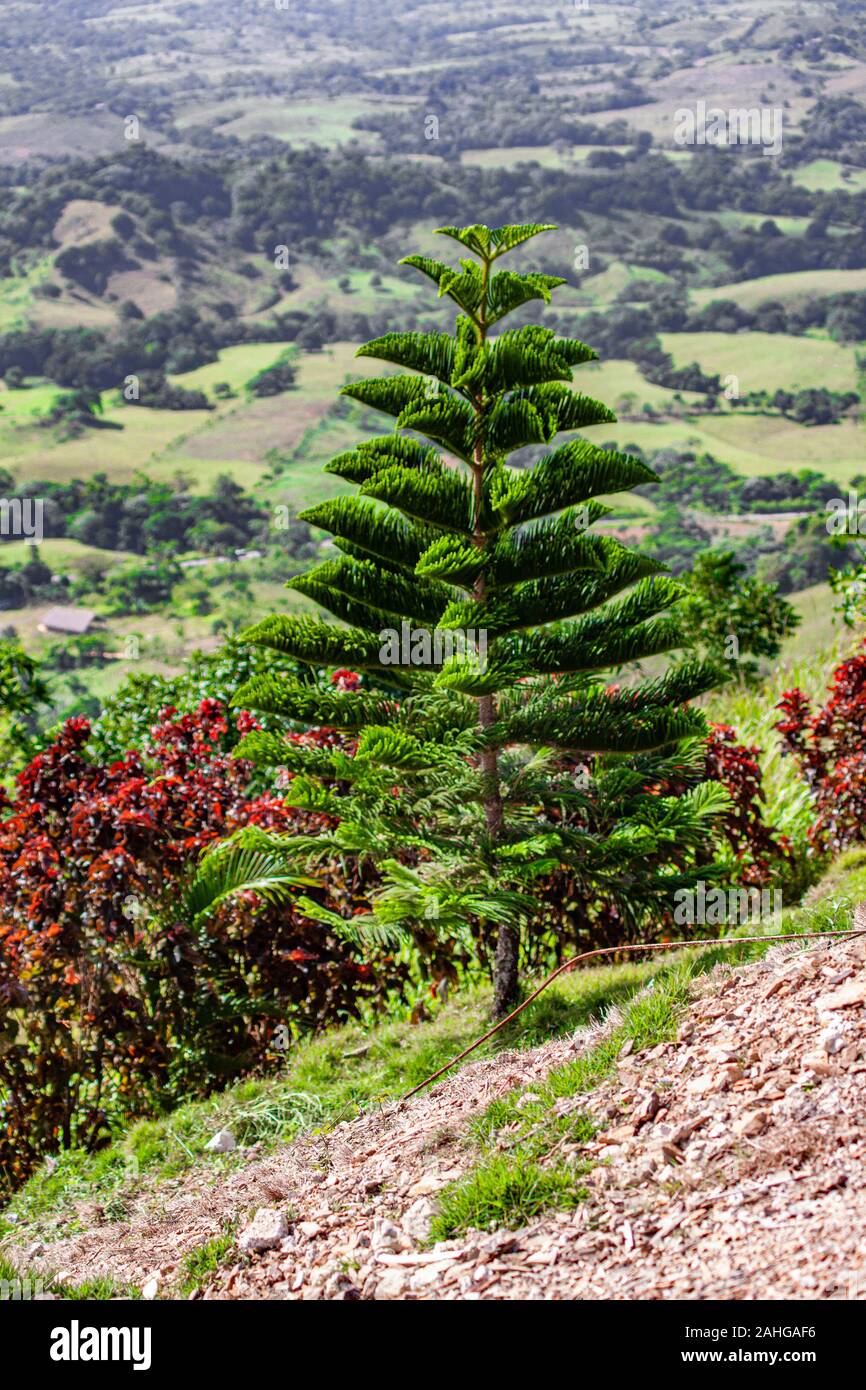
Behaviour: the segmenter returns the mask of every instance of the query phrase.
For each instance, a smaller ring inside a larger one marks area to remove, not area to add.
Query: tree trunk
[[[517,929],[508,925],[504,925],[499,928],[494,965],[494,993],[493,1016],[497,1021],[506,1016],[517,1003],[518,991],[518,955],[519,939]]]
[[[513,926],[504,925],[499,927],[494,962],[494,994],[493,1017],[498,1020],[505,1016],[517,1002],[518,984],[519,934]],[[485,821],[493,852],[502,830],[503,816],[498,750],[494,747],[483,750],[480,761],[484,784],[483,789]],[[476,438],[472,468],[475,509],[474,544],[483,550],[489,542],[482,528],[484,461],[484,435],[483,422],[486,406],[482,396],[472,399],[476,420]],[[497,703],[493,694],[477,698],[478,722],[482,731],[493,725],[497,717]],[[481,604],[486,599],[486,583],[481,575],[473,588],[473,598]],[[487,335],[483,297],[479,327],[479,339],[483,342]],[[486,297],[490,265],[486,262],[484,270],[484,297]]]

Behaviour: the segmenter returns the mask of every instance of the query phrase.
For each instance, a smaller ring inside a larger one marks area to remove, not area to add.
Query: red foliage
[[[866,837],[866,655],[861,653],[841,662],[832,674],[827,702],[814,712],[809,700],[799,688],[786,691],[777,706],[783,716],[776,724],[786,752],[797,761],[802,775],[811,788],[817,814],[809,833],[813,844],[819,849],[837,852]]]
[[[763,886],[770,880],[771,860],[790,857],[791,849],[786,837],[778,834],[764,823],[762,805],[762,775],[758,760],[759,748],[738,743],[735,729],[727,725],[713,724],[707,745],[704,778],[720,782],[732,797],[733,807],[725,816],[723,822],[724,832],[741,866],[740,877],[743,883],[754,886]]]
[[[359,673],[343,668],[335,671],[331,677],[331,682],[339,689],[347,691],[353,691],[359,689],[361,685],[361,677]]]
[[[179,919],[179,892],[205,845],[243,825],[310,831],[320,823],[267,794],[249,797],[250,765],[223,752],[231,717],[217,700],[204,700],[193,715],[163,710],[146,749],[104,766],[87,759],[87,720],[69,719],[54,742],[20,773],[14,800],[6,796],[0,830],[0,1163],[8,1183],[23,1176],[38,1155],[58,1145],[100,1143],[109,1117],[132,1115],[169,1093],[203,1092],[267,1059],[275,1026],[290,1018],[309,1028],[355,1011],[360,991],[369,995],[395,982],[382,971],[368,977],[350,949],[323,927],[289,909],[257,903],[253,895],[229,903],[203,927]],[[363,890],[334,867],[317,896],[330,907],[351,916]],[[235,722],[242,733],[256,726],[250,715],[241,712]],[[327,740],[331,730],[310,735]]]

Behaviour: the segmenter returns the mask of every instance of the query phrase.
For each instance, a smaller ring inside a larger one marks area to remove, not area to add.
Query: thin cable
[[[718,938],[656,943],[636,943],[595,949],[575,956],[557,968],[526,1000],[469,1046],[425,1080],[404,1095],[401,1100],[407,1100],[429,1085],[475,1050],[529,1006],[556,978],[581,962],[597,956],[621,952],[684,949],[697,946],[720,946],[779,941],[794,941],[859,936],[866,934],[862,929],[835,929],[816,933],[794,933],[746,937]]]

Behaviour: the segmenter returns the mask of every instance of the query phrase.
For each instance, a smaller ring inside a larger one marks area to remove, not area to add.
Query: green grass
[[[793,178],[794,182],[812,191],[829,192],[848,189],[852,193],[866,188],[866,170],[848,167],[838,161],[826,158],[818,158],[794,171]]]
[[[613,262],[603,271],[583,280],[577,292],[582,299],[600,305],[611,303],[625,289],[636,282],[666,283],[670,281],[671,277],[662,272],[646,266],[634,265],[618,260]]]
[[[277,362],[288,349],[294,351],[292,343],[285,342],[246,343],[222,349],[217,361],[168,378],[174,383],[188,390],[202,390],[212,396],[214,385],[225,382],[235,391],[241,391],[254,375]]]
[[[114,551],[89,545],[70,538],[47,538],[38,544],[39,559],[57,573],[69,573],[79,570],[91,562],[97,562],[106,569],[118,563],[140,560],[133,553],[124,551]],[[23,540],[0,540],[0,562],[4,565],[22,565],[28,561],[31,542]]]
[[[817,297],[837,293],[863,290],[866,286],[866,269],[832,269],[782,273],[710,287],[691,289],[689,297],[692,304],[701,307],[715,300],[731,300],[746,308],[754,308],[765,300],[779,300],[786,303],[813,296]]]
[[[857,391],[858,376],[854,347],[844,347],[830,339],[755,332],[735,333],[708,332],[683,334],[662,333],[660,339],[663,349],[670,353],[677,368],[696,361],[704,372],[722,376],[737,375],[741,397],[754,390],[801,389],[822,387],[838,391]]]
[[[34,290],[51,278],[53,267],[53,257],[43,257],[22,273],[0,280],[0,331],[6,332],[25,327],[34,306]]]
[[[446,1190],[431,1228],[431,1241],[448,1239],[469,1229],[517,1228],[526,1224],[544,1210],[572,1208],[587,1196],[587,1189],[580,1185],[577,1172],[558,1166],[547,1170],[523,1153],[512,1156],[495,1155],[474,1169],[469,1177]]]
[[[125,1299],[137,1300],[141,1298],[141,1291],[134,1286],[120,1284],[108,1277],[95,1278],[74,1286],[59,1280],[51,1273],[20,1272],[9,1260],[0,1254],[0,1280],[14,1285],[21,1284],[21,1298],[29,1284],[29,1297],[33,1297],[38,1288],[44,1293],[50,1293],[63,1300],[82,1301]]]
[[[221,134],[246,139],[259,135],[268,135],[297,144],[313,144],[330,147],[345,143],[353,138],[373,147],[378,142],[372,133],[353,129],[352,122],[356,116],[381,109],[381,102],[374,103],[361,97],[343,96],[319,100],[287,101],[277,98],[267,98],[258,93],[249,98],[234,96],[227,101],[205,102],[189,107],[178,121],[179,128],[201,124],[218,125]]]
[[[177,1278],[176,1297],[186,1298],[205,1283],[225,1263],[228,1256],[235,1257],[236,1230],[234,1223],[228,1223],[222,1233],[200,1246],[188,1252],[183,1258]]]
[[[727,228],[760,228],[770,217],[767,213],[746,212],[738,209],[713,210],[712,219]],[[770,218],[784,235],[801,235],[809,225],[810,217],[803,215],[778,215]]]
[[[843,485],[863,469],[864,437],[862,425],[848,419],[835,425],[807,427],[777,415],[759,415],[726,411],[720,414],[654,422],[626,421],[593,427],[585,432],[596,443],[614,441],[619,448],[634,444],[647,451],[669,448],[709,453],[745,476],[764,476],[788,469],[814,468]]]

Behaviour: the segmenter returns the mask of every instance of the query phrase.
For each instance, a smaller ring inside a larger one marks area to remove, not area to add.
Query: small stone
[[[521,1096],[516,1103],[516,1108],[520,1110],[540,1102],[540,1096],[535,1093],[528,1091]]]
[[[227,1129],[221,1129],[209,1140],[205,1147],[207,1151],[221,1153],[232,1152],[237,1146],[237,1142],[232,1132]]]
[[[284,1212],[275,1209],[261,1208],[256,1212],[252,1221],[241,1234],[238,1240],[239,1249],[244,1252],[262,1251],[276,1247],[288,1234],[288,1223]]]
[[[741,1069],[735,1064],[727,1064],[712,1072],[705,1072],[692,1079],[686,1086],[689,1093],[696,1096],[707,1095],[724,1090],[732,1083],[742,1079]]]
[[[637,1124],[643,1124],[649,1122],[658,1114],[660,1107],[660,1101],[656,1092],[652,1092],[644,1099],[637,1112],[636,1119]]]
[[[735,1133],[742,1137],[755,1137],[764,1131],[767,1126],[767,1116],[762,1112],[757,1110],[748,1114],[737,1122],[735,1126]]]
[[[299,1223],[297,1228],[299,1232],[309,1239],[313,1239],[320,1234],[323,1228],[319,1223],[311,1221],[304,1221]]]
[[[619,1126],[613,1128],[605,1134],[599,1136],[599,1143],[606,1146],[619,1145],[634,1137],[635,1133],[635,1129],[634,1125],[629,1123]]]
[[[816,1001],[815,1007],[819,1012],[836,1010],[849,1007],[862,1006],[866,1003],[866,975],[862,975],[843,986],[831,994],[823,996]]]
[[[442,1280],[446,1273],[450,1270],[451,1266],[441,1265],[429,1265],[416,1271],[411,1278],[411,1285],[413,1289],[421,1289],[433,1287]]]
[[[407,1274],[404,1270],[397,1268],[388,1270],[378,1281],[375,1288],[375,1298],[394,1298],[399,1297],[408,1289],[409,1279]]]
[[[384,1219],[380,1218],[375,1221],[372,1236],[372,1248],[377,1251],[397,1248],[402,1233],[395,1224]]]
[[[428,1239],[435,1210],[434,1204],[426,1197],[420,1197],[409,1207],[402,1219],[402,1227],[406,1234],[419,1242]]]
[[[328,1277],[323,1281],[323,1294],[326,1299],[345,1301],[354,1301],[360,1298],[360,1292],[346,1272],[342,1270],[327,1269],[326,1272]]]
[[[438,1175],[432,1174],[428,1174],[421,1178],[409,1187],[408,1192],[409,1196],[416,1197],[430,1194],[439,1190],[442,1185],[442,1180]]]
[[[142,1287],[142,1297],[144,1300],[151,1301],[155,1299],[157,1295],[159,1287],[159,1281],[157,1277],[151,1277]]]
[[[834,1075],[834,1069],[828,1062],[823,1054],[822,1053],[811,1054],[803,1058],[803,1065],[816,1075],[829,1076]]]

